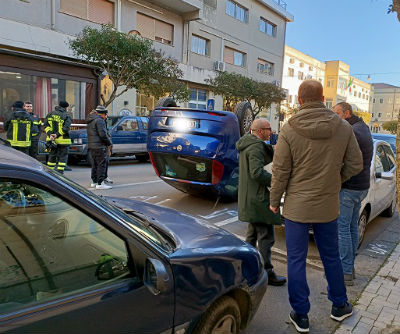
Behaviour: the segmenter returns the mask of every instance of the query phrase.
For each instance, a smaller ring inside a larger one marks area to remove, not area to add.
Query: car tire
[[[384,210],[381,214],[381,216],[388,217],[392,217],[394,215],[396,208],[397,204],[397,200],[395,199],[393,199],[389,207]]]
[[[155,106],[155,108],[166,107],[177,107],[177,105],[175,101],[172,97],[163,97],[158,100]]]
[[[228,296],[224,296],[212,304],[207,311],[203,314],[195,325],[191,333],[194,334],[214,334],[218,333],[235,334],[239,333],[240,326],[241,320],[241,316],[239,307],[236,301],[232,298]]]
[[[136,159],[140,162],[147,162],[149,159],[149,155],[147,154],[138,154],[140,155],[135,155]]]
[[[359,236],[358,244],[358,248],[360,248],[362,242],[364,237],[366,228],[368,221],[368,213],[365,207],[360,215],[358,223],[358,238]]]
[[[250,132],[250,126],[254,119],[252,108],[250,103],[245,101],[238,103],[235,107],[234,112],[236,115],[238,119],[239,123],[240,135],[242,136],[245,134]]]

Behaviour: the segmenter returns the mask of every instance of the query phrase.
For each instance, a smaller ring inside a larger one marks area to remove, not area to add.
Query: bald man
[[[264,260],[265,268],[268,274],[268,284],[277,286],[285,284],[286,278],[275,274],[271,260],[271,249],[274,243],[274,224],[280,224],[280,216],[269,211],[269,192],[268,188],[271,182],[271,174],[264,169],[264,166],[272,162],[273,156],[273,150],[272,146],[265,143],[269,139],[271,132],[271,127],[268,121],[264,119],[256,119],[251,126],[251,133],[245,135],[235,144],[239,152],[239,178],[238,205],[239,219],[244,222],[249,222],[246,241],[255,247],[258,243],[258,248]]]
[[[339,194],[342,182],[359,173],[363,167],[362,156],[350,124],[342,119],[324,105],[323,87],[319,81],[307,80],[299,86],[298,99],[300,106],[299,111],[282,127],[275,150],[270,197],[272,212],[278,212],[281,198],[285,192],[283,211],[285,219],[285,233],[287,250],[288,280],[289,300],[293,310],[290,314],[290,319],[298,332],[309,332],[308,313],[310,309],[309,296],[309,289],[306,278],[306,259],[308,248],[308,235],[310,225],[313,229],[314,237],[324,266],[328,287],[328,298],[332,303],[331,318],[339,322],[352,315],[352,305],[348,303],[341,261],[339,254],[338,238]]]

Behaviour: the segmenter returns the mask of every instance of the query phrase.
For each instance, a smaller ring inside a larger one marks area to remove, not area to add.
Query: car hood
[[[155,225],[160,229],[173,238],[178,248],[190,249],[195,248],[204,248],[239,247],[248,245],[232,234],[218,227],[184,213],[171,209],[162,207],[155,205],[134,200],[112,197],[104,197],[108,202],[122,209],[130,209],[146,217],[151,225]]]

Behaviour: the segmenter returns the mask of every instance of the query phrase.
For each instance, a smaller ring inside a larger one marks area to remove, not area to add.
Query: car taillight
[[[148,152],[150,157],[151,162],[156,174],[158,175],[156,176],[160,176],[159,170],[158,172],[153,156],[154,155],[150,152]]]
[[[221,181],[224,171],[224,166],[219,161],[215,160],[213,160],[212,167],[212,183],[213,185],[217,184]]]
[[[214,116],[225,116],[225,114],[214,112],[208,112],[209,115]]]

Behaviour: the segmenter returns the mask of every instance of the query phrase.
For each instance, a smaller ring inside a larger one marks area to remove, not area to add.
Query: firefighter
[[[42,123],[38,115],[33,112],[33,107],[32,102],[28,101],[27,100],[24,104],[24,109],[30,114],[33,119],[33,125],[31,129],[31,145],[29,149],[29,155],[34,158],[37,159],[38,151],[38,145],[41,132],[41,129]]]
[[[68,160],[68,149],[71,144],[71,140],[69,136],[70,127],[72,122],[71,118],[67,112],[66,108],[70,105],[65,101],[60,101],[55,110],[48,114],[44,125],[47,136],[46,139],[46,146],[50,147],[49,157],[47,164],[48,168],[54,169],[63,174]]]
[[[24,153],[29,154],[29,149],[31,145],[31,131],[33,124],[33,120],[30,114],[23,108],[24,104],[22,101],[16,101],[12,107],[12,111],[5,121],[4,124],[4,130],[6,131],[8,144],[14,148]]]

